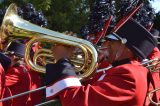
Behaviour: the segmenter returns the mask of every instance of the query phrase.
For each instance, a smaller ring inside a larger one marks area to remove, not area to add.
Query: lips
[[[105,50],[104,53],[106,59],[110,58],[109,57],[109,51],[107,50]]]

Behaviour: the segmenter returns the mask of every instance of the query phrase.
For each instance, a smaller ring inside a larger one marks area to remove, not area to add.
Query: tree
[[[67,30],[75,32],[79,32],[81,26],[86,23],[88,16],[90,8],[88,7],[90,7],[89,3],[91,3],[91,0],[87,1],[89,0],[6,0],[0,4],[1,9],[2,8],[7,7],[12,3],[16,3],[20,7],[27,3],[32,3],[36,9],[37,10],[41,10],[44,14],[45,16],[48,20],[48,27],[49,29],[58,31],[62,32]]]
[[[48,11],[47,14],[49,16],[48,19],[50,22],[50,27],[51,25],[54,30],[60,31],[62,32],[67,30],[71,31],[78,32],[80,28],[87,20],[88,16],[89,8],[87,4],[87,0],[54,0],[52,3],[50,10],[52,10],[53,11]]]

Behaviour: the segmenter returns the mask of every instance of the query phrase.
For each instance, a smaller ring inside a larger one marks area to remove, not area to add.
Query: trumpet
[[[142,63],[143,66],[147,68],[150,72],[155,72],[160,69],[159,63],[160,65],[160,59],[159,58],[155,58],[150,60],[149,60]]]
[[[147,69],[148,67],[148,70],[152,73],[159,71],[157,72],[159,72],[160,67],[159,63],[160,65],[160,59],[158,58],[154,58],[154,59],[146,61],[147,62],[142,63],[142,65],[146,67]],[[152,104],[156,106],[159,106],[160,104],[160,102],[154,102],[156,101],[152,100],[152,96],[150,96],[154,93],[155,93],[160,90],[160,88],[157,88],[151,91],[149,91],[147,95],[150,102]]]
[[[42,42],[49,43],[52,45],[57,44],[61,44],[65,46],[71,46],[77,49],[80,49],[83,55],[82,56],[82,68],[78,68],[78,75],[80,79],[87,79],[94,71],[96,67],[97,59],[97,52],[94,46],[88,41],[75,37],[66,35],[62,33],[57,32],[47,29],[40,27],[29,22],[24,20],[17,15],[17,7],[15,4],[11,4],[7,10],[2,23],[1,29],[1,33],[0,40],[2,45],[4,41],[5,42],[8,42],[12,39],[22,38],[26,38],[30,39],[28,43],[26,44],[25,53],[25,57],[24,57],[27,64],[33,70],[38,72],[45,73],[45,66],[40,66],[36,63],[37,58],[42,55],[38,54],[42,52],[35,53],[37,54],[34,57],[34,59],[31,58],[31,54],[30,53],[32,45],[36,42]],[[45,53],[46,58],[51,56],[47,53],[51,53],[53,52],[48,49]],[[42,51],[46,51],[45,47],[42,47]],[[77,55],[79,54],[75,52],[72,57]],[[73,61],[73,65],[75,64],[75,66],[77,65]],[[76,60],[74,61],[78,61],[80,60]]]

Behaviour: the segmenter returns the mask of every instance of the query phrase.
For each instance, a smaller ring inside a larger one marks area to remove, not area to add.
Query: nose
[[[104,50],[108,48],[109,47],[100,47],[99,50]]]
[[[101,47],[97,48],[97,50],[99,53],[103,53],[104,51],[108,49],[108,47]]]

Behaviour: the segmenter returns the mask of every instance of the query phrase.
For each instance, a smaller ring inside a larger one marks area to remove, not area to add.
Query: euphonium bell
[[[24,20],[17,15],[17,7],[15,4],[11,4],[7,10],[2,23],[1,29],[1,33],[0,40],[2,43],[2,44],[8,42],[12,39],[21,38],[30,38],[30,41],[26,44],[25,55],[25,60],[27,64],[32,68],[30,69],[40,72],[45,73],[45,67],[43,66],[39,66],[35,61],[37,60],[30,57],[31,55],[30,53],[32,45],[36,42],[44,42],[52,44],[52,45],[57,44],[61,44],[75,47],[76,48],[80,49],[80,50],[83,54],[83,59],[82,65],[83,69],[79,71],[78,70],[79,77],[80,79],[84,79],[91,75],[94,71],[96,67],[97,59],[97,52],[93,45],[89,42],[85,40],[75,37],[66,35],[58,32],[52,31],[51,30],[40,27],[29,22]],[[49,57],[50,55],[48,54],[52,52],[48,49],[46,53],[45,51],[45,56]],[[39,52],[33,57],[39,57],[41,52]],[[42,51],[46,50],[43,46],[42,48]],[[74,56],[79,54],[75,52],[74,55]]]

